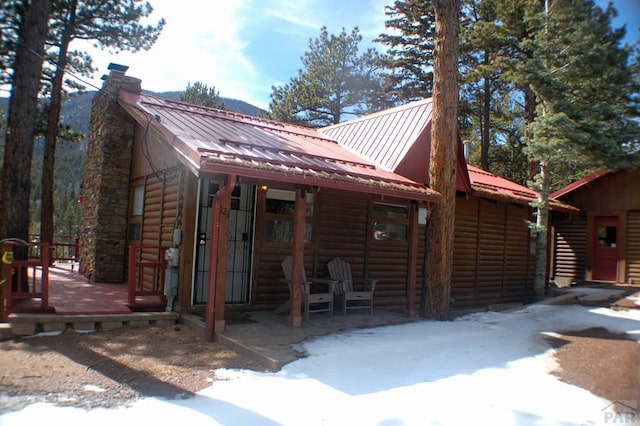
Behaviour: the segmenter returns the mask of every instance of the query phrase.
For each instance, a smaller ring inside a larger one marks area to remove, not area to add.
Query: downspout
[[[235,175],[227,175],[227,181],[218,191],[215,195],[212,202],[211,218],[212,228],[211,243],[209,257],[209,266],[207,284],[208,282],[208,292],[205,323],[205,338],[209,341],[213,341],[215,332],[216,296],[218,269],[218,254],[220,243],[220,221],[223,214],[228,216],[229,212],[222,212],[222,201],[231,194],[236,184],[237,178]]]

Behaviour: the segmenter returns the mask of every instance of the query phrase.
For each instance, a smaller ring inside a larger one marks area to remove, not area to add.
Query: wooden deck
[[[104,314],[128,314],[132,312],[128,305],[128,288],[126,283],[92,283],[72,268],[74,264],[57,264],[49,269],[49,306],[53,308],[55,313],[61,315]]]
[[[70,263],[58,263],[48,269],[49,283],[48,306],[52,312],[20,312],[20,308],[29,308],[30,302],[38,307],[39,301],[24,300],[8,318],[12,335],[17,336],[31,335],[40,332],[62,331],[68,328],[84,331],[164,323],[175,323],[178,317],[174,312],[134,312],[129,306],[127,283],[93,283],[77,272],[77,265]]]

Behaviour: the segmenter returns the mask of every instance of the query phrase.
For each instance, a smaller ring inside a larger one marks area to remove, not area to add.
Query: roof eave
[[[578,180],[566,186],[551,194],[551,198],[561,198],[578,189],[589,184],[594,181],[612,172],[602,170],[593,173],[585,178]]]
[[[430,189],[410,185],[339,174],[326,172],[316,172],[307,170],[281,167],[277,165],[254,163],[249,167],[244,164],[231,164],[223,160],[217,161],[211,158],[207,158],[200,165],[200,174],[234,174],[248,178],[283,181],[294,184],[299,184],[386,196],[430,202],[440,202],[441,197],[439,193]]]
[[[194,152],[183,141],[164,126],[152,118],[150,114],[133,104],[133,105],[120,98],[119,103],[135,121],[147,131],[150,128],[159,135],[158,139],[174,149],[178,154],[178,160],[191,170],[194,174],[198,174],[200,163],[200,155]]]
[[[533,198],[522,196],[505,194],[500,192],[496,192],[480,187],[473,185],[473,189],[472,194],[480,197],[506,202],[523,205],[530,205],[537,200]],[[549,202],[551,210],[571,214],[577,214],[581,212],[581,210],[563,202],[557,200],[552,197]]]

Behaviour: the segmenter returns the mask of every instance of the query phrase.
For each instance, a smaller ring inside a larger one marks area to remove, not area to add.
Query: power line
[[[85,85],[93,88],[102,93],[107,94],[107,93],[103,91],[101,87],[99,87],[79,76],[70,71],[67,67],[64,67],[63,70],[64,73],[69,75],[78,81]],[[28,47],[28,51],[30,52],[43,61],[48,63],[54,66],[58,70],[61,68],[58,63],[54,59],[45,57],[32,49]]]

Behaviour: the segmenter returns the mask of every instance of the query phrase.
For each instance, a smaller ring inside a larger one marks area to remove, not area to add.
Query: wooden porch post
[[[208,279],[208,292],[205,323],[205,338],[212,342],[216,331],[224,331],[225,326],[224,315],[224,305],[226,285],[226,271],[228,228],[230,204],[230,196],[236,184],[236,175],[228,175],[226,183],[221,187],[215,195],[212,202],[211,217],[212,231],[210,245]]]
[[[306,207],[306,194],[304,189],[298,189],[296,192],[294,217],[293,238],[292,267],[290,301],[290,311],[287,320],[287,325],[294,327],[300,327],[302,324],[301,307],[302,301],[302,277],[304,269],[304,251],[305,229]]]
[[[409,206],[409,234],[408,255],[407,288],[405,314],[408,317],[412,318],[416,317],[416,305],[417,271],[418,243],[418,224],[417,203],[412,202]]]

